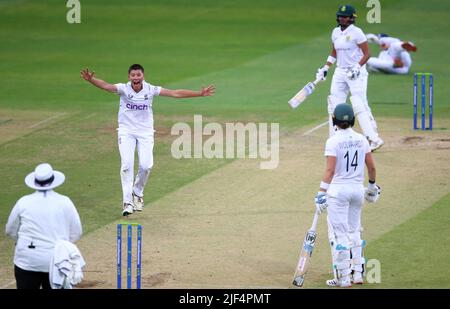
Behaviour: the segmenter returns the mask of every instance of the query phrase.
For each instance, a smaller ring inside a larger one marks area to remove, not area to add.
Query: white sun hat
[[[50,164],[46,163],[43,163],[38,165],[35,169],[35,171],[29,174],[25,178],[25,182],[27,186],[31,188],[36,190],[41,191],[51,190],[61,185],[65,180],[64,174],[58,171],[54,171]]]

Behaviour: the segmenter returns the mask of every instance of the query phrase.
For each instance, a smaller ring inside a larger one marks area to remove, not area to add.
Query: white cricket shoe
[[[123,205],[123,209],[122,214],[123,216],[127,216],[133,213],[134,212],[133,207],[133,205],[129,203],[124,203]]]
[[[378,149],[382,147],[384,145],[384,141],[380,138],[379,137],[377,141],[372,141],[370,142],[370,146],[371,152],[373,152]]]
[[[352,285],[349,277],[345,278],[343,278],[339,280],[334,278],[326,281],[327,286],[334,287],[340,287],[344,288],[351,287]]]
[[[144,207],[144,202],[143,197],[140,197],[136,195],[133,192],[132,196],[133,198],[133,202],[134,208],[133,209],[137,211],[142,211]]]
[[[363,277],[362,272],[354,271],[352,278],[352,280],[351,280],[353,284],[363,284],[364,280],[363,282]]]

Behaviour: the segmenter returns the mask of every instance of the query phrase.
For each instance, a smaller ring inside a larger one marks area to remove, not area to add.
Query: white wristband
[[[328,62],[332,64],[334,64],[336,62],[336,58],[330,55],[329,57],[328,55],[327,62]]]
[[[328,183],[326,183],[322,181],[320,184],[320,188],[326,191],[327,190],[328,190],[330,184]]]

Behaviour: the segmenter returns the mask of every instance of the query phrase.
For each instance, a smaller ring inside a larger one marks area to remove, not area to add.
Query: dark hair
[[[336,126],[340,128],[341,129],[346,129],[350,127],[351,126],[349,122],[345,121],[346,122],[341,122],[336,124]]]
[[[141,70],[143,74],[144,72],[144,68],[139,64],[133,64],[129,67],[128,72],[129,75],[131,71],[134,70]]]

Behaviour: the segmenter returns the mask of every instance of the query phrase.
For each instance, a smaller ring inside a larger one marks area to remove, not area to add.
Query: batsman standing
[[[329,128],[330,137],[334,134],[335,128],[332,123],[331,116],[336,105],[346,101],[349,91],[351,95],[350,98],[355,115],[364,134],[369,139],[371,151],[374,151],[382,146],[384,142],[379,136],[377,130],[377,125],[369,107],[367,100],[367,91],[368,73],[365,65],[370,57],[369,49],[367,39],[362,30],[354,25],[356,17],[356,11],[352,5],[341,5],[336,14],[338,25],[333,31],[331,36],[332,42],[332,51],[323,67],[318,69],[316,77],[324,80],[330,67],[336,62],[336,68],[332,80],[330,94],[328,98]]]
[[[321,213],[328,208],[328,220],[329,238],[332,254],[334,278],[326,282],[328,286],[339,287],[350,287],[352,283],[363,284],[364,259],[362,251],[364,243],[361,238],[361,214],[364,198],[371,203],[376,202],[381,192],[380,187],[375,183],[376,173],[375,163],[367,139],[352,129],[355,119],[354,113],[350,104],[343,103],[336,106],[332,116],[333,125],[337,127],[335,134],[327,140],[324,154],[326,158],[326,169],[320,185],[320,190],[317,194],[315,200],[317,212]],[[366,190],[363,185],[365,177],[365,166],[367,166],[369,183]]]
[[[94,78],[94,72],[85,69],[81,71],[81,77],[95,86],[109,92],[116,93],[120,96],[120,106],[118,116],[118,143],[121,160],[121,170],[120,168],[123,197],[123,206],[122,215],[127,216],[135,211],[142,211],[144,206],[144,189],[153,165],[153,156],[154,136],[152,104],[154,96],[164,96],[176,98],[184,98],[210,96],[214,94],[215,88],[212,84],[198,91],[181,89],[173,90],[167,89],[147,83],[144,79],[144,68],[138,64],[132,64],[128,70],[128,83],[110,84],[100,79]],[[134,158],[136,147],[138,155],[139,165],[138,171],[133,184],[134,164]]]

